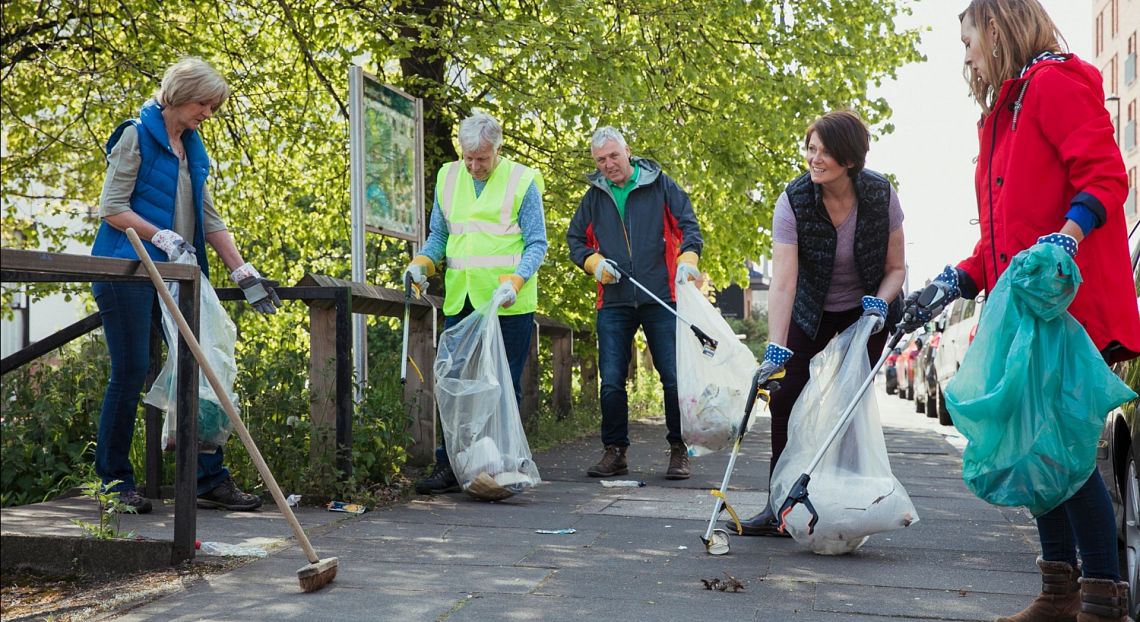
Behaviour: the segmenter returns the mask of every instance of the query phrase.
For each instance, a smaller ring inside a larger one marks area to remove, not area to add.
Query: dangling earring
[[[998,53],[999,49],[996,45],[992,51],[992,55],[994,58],[998,58]]]

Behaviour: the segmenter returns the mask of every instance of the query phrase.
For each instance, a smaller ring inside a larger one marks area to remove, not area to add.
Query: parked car
[[[885,384],[886,393],[889,395],[895,394],[898,388],[896,364],[900,351],[896,346],[888,356],[884,364]]]
[[[1130,584],[1129,611],[1132,619],[1137,619],[1140,614],[1140,524],[1140,490],[1135,456],[1140,450],[1140,398],[1127,403],[1107,414],[1104,428],[1097,447],[1097,466],[1109,490],[1114,508],[1116,525],[1121,548],[1122,575]],[[1135,391],[1140,393],[1140,358],[1113,365],[1113,370]],[[1137,294],[1137,304],[1140,308],[1140,234],[1135,228],[1131,237],[1132,261]]]
[[[922,336],[916,334],[908,337],[908,341],[904,344],[896,364],[898,379],[898,394],[901,399],[914,400],[914,393],[915,361],[923,340]]]
[[[959,298],[952,303],[935,355],[935,366],[937,378],[936,404],[939,421],[943,426],[953,424],[943,398],[943,389],[960,367],[968,347],[974,339],[984,303],[983,299]]]
[[[937,417],[937,405],[934,401],[937,391],[937,379],[934,361],[936,349],[941,339],[942,317],[928,323],[926,338],[915,362],[914,396],[916,412],[925,414],[929,417]]]

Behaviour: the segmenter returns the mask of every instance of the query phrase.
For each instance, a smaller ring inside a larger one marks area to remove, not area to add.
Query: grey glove
[[[231,279],[242,289],[247,301],[257,312],[271,314],[283,304],[269,281],[263,278],[257,270],[250,263],[245,263],[231,273]]]
[[[169,229],[163,229],[156,232],[152,237],[150,241],[153,245],[164,251],[167,255],[169,260],[173,261],[183,254],[188,253],[192,255],[196,255],[196,249],[180,235],[174,231]]]

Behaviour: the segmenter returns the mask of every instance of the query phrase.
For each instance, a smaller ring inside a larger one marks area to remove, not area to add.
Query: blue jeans
[[[1038,518],[1037,523],[1044,560],[1064,562],[1076,567],[1078,547],[1080,552],[1083,577],[1120,581],[1115,518],[1109,494],[1098,471],[1094,469],[1088,481],[1071,497],[1056,508]]]
[[[643,305],[604,307],[598,311],[596,325],[599,353],[599,367],[601,379],[600,396],[602,414],[601,433],[603,444],[626,447],[630,444],[628,436],[628,396],[626,385],[633,341],[639,326],[644,331],[654,364],[660,377],[664,394],[664,408],[667,430],[666,440],[671,443],[682,443],[676,368],[676,317],[666,309],[656,303]]]
[[[111,361],[111,374],[104,398],[99,421],[95,462],[96,472],[104,484],[118,479],[122,482],[113,488],[119,492],[136,489],[136,483],[129,457],[140,398],[149,364],[151,327],[161,327],[161,315],[157,293],[151,283],[96,282],[92,287],[100,315]],[[197,495],[205,494],[229,477],[229,472],[223,465],[223,452],[220,447],[214,454],[198,454]]]
[[[521,379],[530,351],[531,340],[534,330],[534,312],[516,315],[499,315],[498,319],[503,338],[505,351],[515,392],[516,402],[521,409],[521,398],[522,392]],[[457,315],[445,317],[445,330],[454,326],[471,314],[475,310],[468,298],[463,308]],[[439,446],[436,450],[436,459],[437,467],[451,467],[446,449],[446,440],[441,433]]]

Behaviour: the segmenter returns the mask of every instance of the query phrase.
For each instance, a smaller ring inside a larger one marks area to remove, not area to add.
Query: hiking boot
[[[233,511],[248,511],[256,509],[262,505],[262,500],[257,496],[244,492],[237,488],[232,477],[227,477],[223,482],[205,494],[197,496],[197,507],[205,509],[223,509]]]
[[[587,474],[591,477],[608,477],[616,475],[623,475],[628,474],[628,466],[626,460],[626,456],[627,446],[605,445],[604,452],[599,462],[588,469]]]
[[[789,533],[779,531],[779,522],[776,516],[769,508],[765,508],[762,512],[748,519],[741,522],[742,535],[747,536],[790,537]],[[736,533],[736,524],[732,521],[726,521],[725,526],[730,533]]]
[[[441,465],[437,463],[431,476],[420,480],[415,483],[415,489],[418,494],[428,495],[441,494],[460,491],[461,487],[450,465]]]
[[[1065,562],[1047,561],[1039,557],[1036,562],[1042,575],[1042,587],[1040,595],[1026,608],[1013,616],[998,618],[998,622],[1076,622],[1080,606],[1080,586],[1078,582],[1081,575],[1080,570]]]
[[[144,514],[152,512],[152,505],[150,501],[138,493],[137,489],[130,489],[119,493],[119,501],[126,506],[133,509],[133,514]],[[119,513],[130,513],[132,510],[122,509]]]
[[[1128,618],[1129,584],[1125,582],[1118,582],[1108,579],[1080,578],[1079,582],[1080,588],[1080,612],[1076,618],[1077,622],[1127,622]]]
[[[686,445],[682,442],[670,443],[670,452],[669,465],[665,477],[671,480],[681,480],[690,478],[690,469],[689,458]]]

